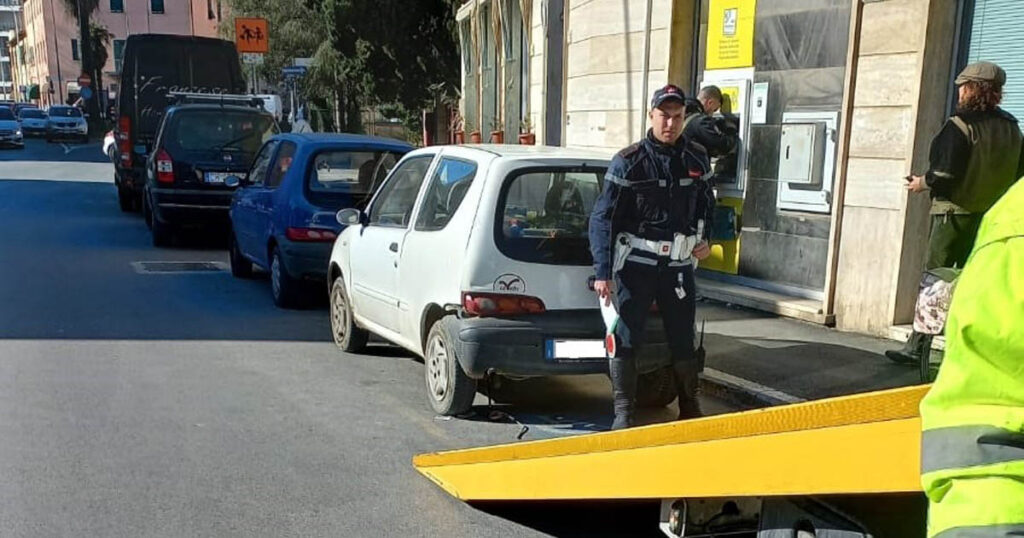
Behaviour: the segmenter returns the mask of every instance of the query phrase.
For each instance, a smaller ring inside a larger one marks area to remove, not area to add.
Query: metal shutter
[[[1007,71],[1007,79],[1002,107],[1019,119],[1024,120],[1024,32],[1020,29],[1024,11],[1024,3],[1020,0],[976,0],[968,52],[970,62],[986,60],[997,64]]]

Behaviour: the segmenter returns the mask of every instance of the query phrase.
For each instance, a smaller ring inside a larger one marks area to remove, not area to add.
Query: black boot
[[[919,364],[921,355],[927,342],[926,335],[913,331],[902,349],[885,351],[885,356],[895,363],[913,365]]]
[[[678,403],[679,411],[678,420],[684,420],[702,417],[703,415],[697,396],[699,366],[695,360],[675,361],[674,365],[675,379],[678,392]]]
[[[637,387],[637,373],[635,359],[631,358],[611,358],[609,362],[609,371],[612,387],[614,411],[614,420],[612,426],[612,431],[634,426],[634,412]]]

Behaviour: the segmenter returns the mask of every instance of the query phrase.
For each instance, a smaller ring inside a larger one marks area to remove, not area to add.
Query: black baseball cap
[[[686,97],[684,91],[677,86],[670,84],[656,90],[652,96],[651,105],[652,108],[657,108],[667,101],[674,100],[680,104],[684,104]]]

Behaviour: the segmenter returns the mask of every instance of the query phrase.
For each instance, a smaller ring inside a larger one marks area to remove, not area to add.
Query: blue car
[[[333,241],[342,230],[334,215],[343,208],[362,207],[397,162],[412,146],[400,141],[358,135],[309,133],[275,135],[263,145],[244,179],[232,178],[230,184],[239,183],[229,210],[231,224],[230,259],[232,275],[242,278],[251,278],[255,264],[270,273],[274,303],[282,307],[299,307],[313,290],[323,290]]]

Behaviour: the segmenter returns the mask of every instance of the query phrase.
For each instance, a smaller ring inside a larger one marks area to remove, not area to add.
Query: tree
[[[99,91],[104,87],[102,77],[103,73],[103,69],[109,58],[108,46],[110,45],[113,35],[103,26],[95,24],[90,24],[90,42],[91,56],[95,66],[94,87]]]
[[[90,44],[91,40],[89,18],[99,7],[100,0],[63,0],[64,8],[79,21],[79,37],[82,71],[89,74],[95,81],[99,80],[93,60],[93,48]],[[94,91],[91,99],[86,100],[86,109],[92,122],[96,124],[99,118],[98,93]]]

